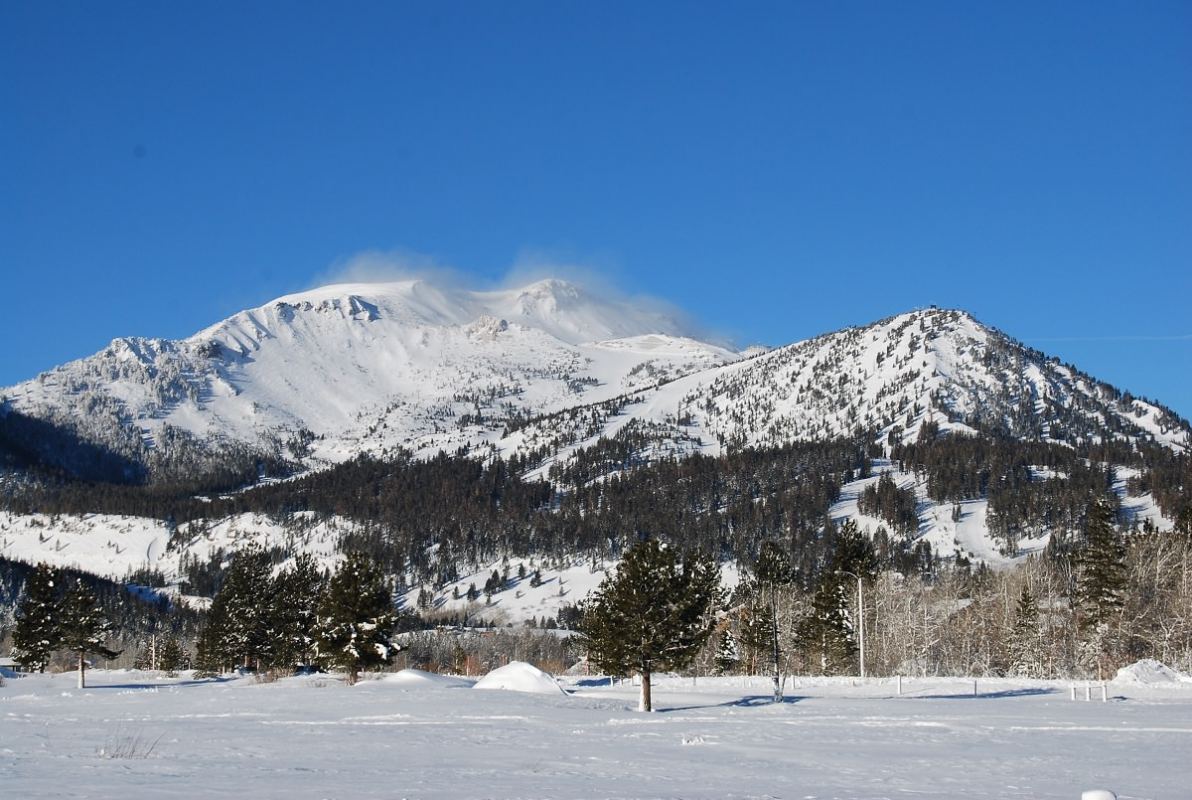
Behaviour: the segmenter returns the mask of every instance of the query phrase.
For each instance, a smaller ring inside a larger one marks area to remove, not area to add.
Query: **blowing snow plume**
[[[495,315],[543,329],[571,344],[654,333],[691,338],[733,350],[733,342],[696,321],[689,313],[670,302],[650,295],[625,292],[609,276],[609,269],[595,269],[535,252],[522,253],[501,278],[493,279],[467,273],[444,264],[427,255],[405,250],[366,250],[341,261],[317,279],[316,287],[375,284],[417,284],[444,297],[446,301],[476,309],[476,316]]]

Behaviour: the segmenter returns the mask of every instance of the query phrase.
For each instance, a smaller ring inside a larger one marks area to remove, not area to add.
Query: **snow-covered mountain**
[[[1125,442],[1151,442],[1177,450],[1192,448],[1192,430],[1187,421],[1160,405],[1131,396],[978,322],[967,312],[932,308],[905,313],[862,327],[849,328],[700,371],[661,385],[645,388],[593,412],[602,420],[597,436],[614,435],[622,429],[650,430],[650,435],[679,449],[719,452],[726,448],[779,445],[794,440],[812,440],[872,432],[877,442],[913,441],[926,422],[944,431],[995,434],[1026,440],[1079,444],[1115,439]],[[522,433],[529,439],[549,437],[558,424],[550,418]],[[579,447],[596,437],[590,436],[576,443]]]
[[[313,466],[400,447],[423,453],[489,450],[549,463],[601,438],[630,429],[668,450],[704,452],[871,432],[881,442],[913,439],[926,422],[945,430],[995,432],[1025,439],[1077,443],[1109,438],[1154,442],[1179,450],[1192,446],[1189,424],[1164,407],[1131,396],[1027,347],[958,310],[919,310],[766,351],[740,353],[691,337],[675,316],[630,303],[610,301],[562,280],[543,280],[519,289],[477,292],[417,281],[334,285],[285,297],[237,314],[182,341],[121,337],[96,355],[60,366],[0,393],[3,408],[73,430],[83,439],[144,464],[162,460],[162,450],[216,451],[230,442]]]
[[[894,444],[916,441],[924,427],[1076,446],[1111,440],[1192,451],[1192,427],[1169,410],[1098,381],[954,310],[922,309],[769,350],[756,347],[742,353],[693,337],[678,318],[651,308],[607,300],[565,281],[546,280],[515,290],[473,292],[416,281],[331,286],[288,296],[237,314],[184,340],[121,338],[94,356],[61,366],[0,393],[0,423],[20,414],[35,443],[62,429],[92,448],[154,469],[204,469],[230,452],[266,455],[316,468],[364,453],[383,454],[400,447],[428,457],[442,450],[511,455],[531,476],[566,467],[604,439],[634,451],[642,462],[655,454],[713,453],[864,434],[890,454]],[[174,532],[161,520],[97,515],[20,516],[0,509],[0,555],[76,566],[116,578],[143,566],[178,580],[185,559],[204,561],[249,543],[278,541],[334,560],[340,537],[358,524],[342,518],[277,520],[251,515],[201,521]],[[910,539],[930,543],[933,552],[1004,563],[1044,547],[1049,531],[1027,532],[1012,553],[989,533],[989,500],[933,501],[921,477],[879,457],[873,474],[846,484],[829,514],[876,533],[886,522],[860,512],[857,498],[884,473],[914,495],[919,525]],[[1125,520],[1171,529],[1146,487],[1131,495],[1126,482],[1138,472],[1118,465],[1114,480]],[[556,587],[525,593],[527,612],[561,603]],[[482,580],[493,565],[476,564],[457,581]],[[586,569],[581,560],[557,573],[571,583]],[[68,459],[73,438],[55,442],[54,459]],[[439,587],[443,604],[456,602],[448,588]]]
[[[391,283],[335,285],[288,296],[235,315],[182,341],[120,337],[99,354],[63,365],[0,393],[8,409],[78,431],[82,438],[140,460],[151,459],[155,449],[233,441],[318,463],[399,446],[432,452],[495,442],[508,420],[528,418],[607,399],[631,390],[735,360],[735,352],[685,336],[682,323],[671,315],[636,305],[613,302],[562,280],[543,280],[515,290],[480,292],[450,289],[417,280]]]

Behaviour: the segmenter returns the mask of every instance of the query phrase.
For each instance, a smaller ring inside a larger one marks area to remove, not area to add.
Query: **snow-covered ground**
[[[773,705],[763,678],[664,678],[655,685],[656,714],[635,712],[637,688],[596,679],[564,679],[567,695],[475,690],[424,679],[366,680],[352,688],[328,676],[299,677],[265,684],[246,677],[222,680],[158,679],[147,673],[94,671],[94,688],[76,690],[72,674],[9,679],[0,691],[0,785],[6,798],[90,797],[489,798],[1079,798],[1082,790],[1108,787],[1124,798],[1187,798],[1192,781],[1192,685],[1144,669],[1134,678],[1109,684],[1108,702],[1069,700],[1069,683],[1002,680],[969,681],[949,678],[905,680],[900,698],[892,680],[802,679],[788,687],[788,702]]]

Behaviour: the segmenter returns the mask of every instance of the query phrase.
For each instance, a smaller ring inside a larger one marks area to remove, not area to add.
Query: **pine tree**
[[[1077,596],[1082,628],[1089,629],[1114,621],[1123,608],[1123,592],[1126,584],[1125,545],[1116,527],[1116,509],[1107,498],[1102,497],[1092,502],[1087,515],[1084,546],[1078,555]]]
[[[1079,626],[1082,637],[1079,657],[1085,668],[1103,675],[1111,654],[1116,647],[1116,623],[1120,620],[1126,583],[1125,544],[1116,526],[1116,507],[1107,497],[1098,497],[1090,506],[1087,513],[1084,546],[1077,555],[1076,598]]]
[[[323,591],[323,576],[313,556],[309,554],[299,554],[292,565],[278,574],[273,582],[269,620],[270,642],[268,663],[270,667],[282,667],[288,671],[296,664],[309,664],[314,646],[317,623],[316,611]]]
[[[738,611],[738,626],[737,639],[748,670],[750,674],[758,674],[762,664],[770,660],[772,653],[774,618],[769,605],[753,586],[746,589],[744,603]]]
[[[426,587],[422,587],[418,594],[416,603],[417,607],[420,611],[425,611],[430,610],[433,604],[433,595]]]
[[[847,672],[858,659],[858,619],[849,606],[857,596],[852,584],[857,575],[863,580],[871,580],[876,573],[878,562],[871,541],[858,530],[853,520],[848,520],[833,533],[832,554],[821,573],[812,599],[810,615],[801,624],[801,638],[810,654],[819,660],[823,674],[839,674]]]
[[[208,672],[221,672],[233,666],[260,666],[262,661],[269,662],[276,655],[272,613],[275,608],[272,595],[275,586],[271,576],[271,566],[267,554],[255,547],[236,553],[209,611],[206,625],[200,635],[198,646],[199,667]]]
[[[360,670],[385,664],[398,649],[389,639],[396,619],[391,596],[378,565],[365,554],[350,553],[329,583],[319,608],[318,655],[330,665],[345,670],[349,685],[357,683]]]
[[[27,671],[44,672],[55,650],[59,648],[61,640],[58,599],[60,578],[49,565],[43,563],[38,565],[25,583],[24,595],[18,606],[16,626],[13,632],[12,657]]]
[[[1028,585],[1024,585],[1017,603],[1013,627],[1009,634],[1009,670],[1012,675],[1028,678],[1044,678],[1044,666],[1040,655],[1041,645],[1038,604]]]
[[[178,639],[172,635],[168,635],[161,646],[161,650],[158,659],[159,668],[165,671],[167,675],[172,676],[183,667],[185,660],[185,654]]]
[[[791,584],[794,578],[793,570],[788,556],[776,543],[769,541],[763,543],[755,566],[753,579],[755,586],[755,590],[766,609],[768,628],[766,632],[773,685],[774,702],[781,702],[785,680],[781,667],[782,653],[779,633],[778,612],[778,594],[781,589]]]
[[[639,543],[626,552],[616,572],[606,577],[584,605],[580,623],[581,645],[586,647],[591,662],[612,675],[638,674],[641,679],[640,711],[652,711],[651,678],[654,671],[680,669],[690,664],[711,633],[715,621],[713,614],[721,598],[718,567],[710,557],[690,554],[681,561],[676,550],[651,540]]]
[[[850,670],[856,658],[857,648],[852,617],[849,610],[850,593],[839,574],[829,572],[822,574],[811,602],[811,613],[801,624],[801,638],[810,655],[819,662],[822,674],[831,675],[846,673]]]
[[[106,659],[116,658],[120,652],[109,649],[105,644],[111,633],[111,626],[93,593],[81,583],[76,583],[66,591],[60,606],[61,634],[61,647],[77,654],[78,688],[85,688],[86,654],[94,653]]]
[[[715,660],[715,666],[718,673],[722,675],[736,671],[740,664],[740,657],[735,639],[727,625],[720,634]]]

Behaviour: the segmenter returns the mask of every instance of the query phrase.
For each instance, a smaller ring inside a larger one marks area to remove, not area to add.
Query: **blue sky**
[[[361,250],[413,252],[489,283],[526,261],[575,265],[607,275],[626,291],[666,298],[739,341],[778,344],[928,304],[967,308],[978,318],[1109,381],[1192,414],[1192,5],[1185,2],[1003,3],[477,3],[4,3],[0,16],[0,254],[2,285],[0,385],[10,384],[125,335],[183,337],[237,310],[310,285]]]

